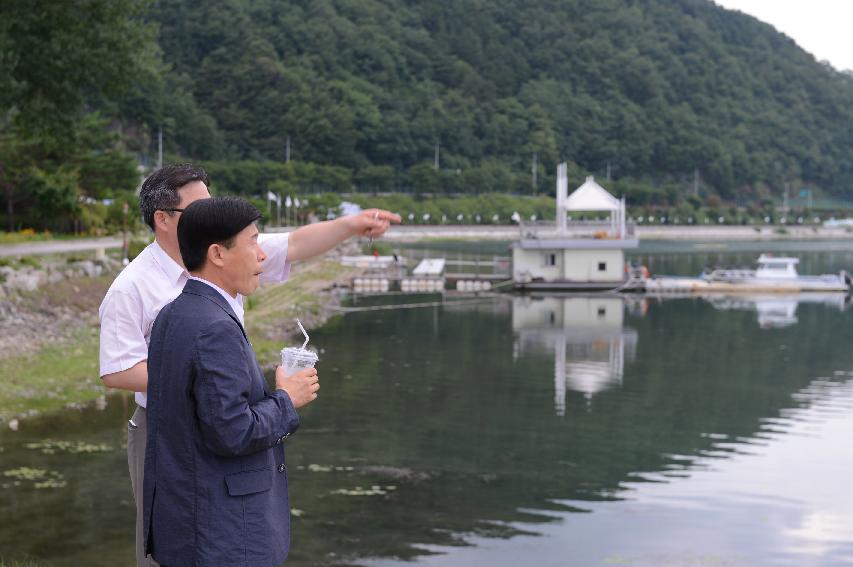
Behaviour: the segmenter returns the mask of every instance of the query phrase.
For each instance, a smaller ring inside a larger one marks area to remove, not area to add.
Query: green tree
[[[78,129],[74,126],[86,103],[97,104],[105,97],[115,96],[128,87],[154,39],[151,28],[142,22],[143,9],[148,5],[148,0],[84,0],[69,2],[6,0],[0,4],[0,130],[5,150],[0,155],[0,178],[6,202],[6,219],[9,230],[14,229],[15,174],[6,159],[23,145],[73,146]],[[68,173],[57,168],[52,175],[37,168],[38,187],[67,187]]]

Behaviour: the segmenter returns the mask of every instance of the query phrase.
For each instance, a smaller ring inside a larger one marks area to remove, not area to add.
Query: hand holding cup
[[[288,394],[295,408],[298,409],[317,399],[318,395],[317,393],[320,387],[318,374],[316,368],[306,368],[292,374],[286,375],[284,366],[277,366],[275,374],[276,388],[283,390]]]

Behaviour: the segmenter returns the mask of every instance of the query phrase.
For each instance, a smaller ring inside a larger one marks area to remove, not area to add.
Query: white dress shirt
[[[188,273],[167,254],[156,241],[144,249],[117,277],[111,285],[99,309],[101,329],[100,338],[100,377],[129,369],[140,362],[147,360],[151,329],[160,309],[179,295],[189,277]],[[259,242],[266,255],[260,280],[263,283],[286,281],[292,264],[287,261],[288,234],[259,235]],[[146,393],[136,392],[135,401],[144,408],[147,402]],[[240,306],[239,312],[235,307],[235,312],[242,321],[242,296],[238,295],[236,299],[230,298]]]

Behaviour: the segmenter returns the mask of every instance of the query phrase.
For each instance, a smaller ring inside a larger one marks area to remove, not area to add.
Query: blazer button
[[[284,464],[280,464],[278,467],[278,472],[280,473],[284,473],[286,469],[285,465]]]

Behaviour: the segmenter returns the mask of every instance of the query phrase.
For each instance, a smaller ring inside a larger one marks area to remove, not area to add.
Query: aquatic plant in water
[[[63,488],[67,483],[62,474],[56,471],[52,471],[28,467],[18,467],[20,468],[6,470],[2,473],[3,477],[13,479],[12,483],[3,483],[0,487],[5,488],[9,488],[15,486],[20,486],[21,481],[29,481],[33,482],[33,487],[37,489],[54,488]]]
[[[54,454],[58,452],[63,452],[73,454],[107,452],[112,450],[112,447],[106,444],[93,444],[81,441],[62,441],[47,439],[42,441],[24,444],[27,449],[38,450],[44,454]]]
[[[380,496],[388,494],[388,492],[396,489],[396,486],[383,486],[374,485],[369,488],[356,487],[353,489],[338,489],[333,491],[329,494],[336,494],[350,496]]]

